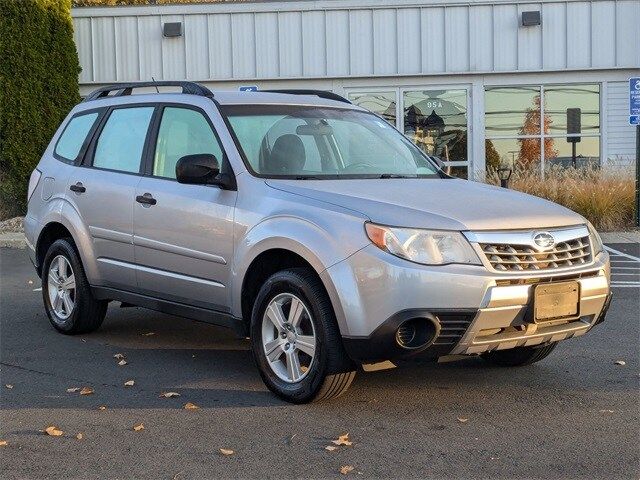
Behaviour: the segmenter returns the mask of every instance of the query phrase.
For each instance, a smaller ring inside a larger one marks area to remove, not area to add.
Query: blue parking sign
[[[640,125],[640,77],[629,78],[629,125]]]
[[[241,86],[239,87],[239,91],[244,92],[257,92],[259,87],[252,85],[250,86]]]

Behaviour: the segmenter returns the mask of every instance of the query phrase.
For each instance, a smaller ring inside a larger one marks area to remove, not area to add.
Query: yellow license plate
[[[572,317],[577,317],[579,314],[579,283],[576,281],[569,282],[547,283],[535,285],[534,294],[534,322],[542,322]]]

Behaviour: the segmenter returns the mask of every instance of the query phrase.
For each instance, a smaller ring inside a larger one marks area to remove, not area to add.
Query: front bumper
[[[393,342],[389,325],[398,319],[398,313],[410,311],[432,313],[441,322],[441,335],[447,336],[438,339],[422,353],[437,357],[447,355],[468,355],[503,349],[549,343],[584,334],[602,319],[610,293],[609,254],[601,252],[587,265],[555,272],[503,273],[491,272],[483,266],[454,265],[431,267],[411,263],[388,254],[371,245],[323,272],[322,277],[333,303],[345,346],[353,359],[362,362],[386,360],[417,353],[388,346]],[[552,322],[537,325],[530,321],[534,284],[545,282],[570,280],[580,282],[580,317],[570,321]]]

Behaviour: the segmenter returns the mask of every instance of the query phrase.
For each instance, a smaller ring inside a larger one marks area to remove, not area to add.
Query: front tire
[[[78,334],[92,332],[100,327],[105,317],[108,301],[95,299],[92,294],[80,259],[71,240],[64,238],[55,241],[50,247],[45,256],[42,271],[42,289],[44,305],[49,319],[53,327],[60,332],[66,334]]]
[[[355,377],[355,366],[346,354],[331,304],[322,284],[313,271],[302,268],[294,268],[275,273],[269,277],[258,293],[253,309],[250,328],[252,349],[261,377],[268,388],[280,398],[293,403],[305,403],[338,397],[346,391]]]
[[[483,359],[492,364],[503,367],[513,367],[529,365],[540,361],[548,356],[557,346],[557,342],[542,346],[520,347],[510,349],[489,352],[481,355]]]

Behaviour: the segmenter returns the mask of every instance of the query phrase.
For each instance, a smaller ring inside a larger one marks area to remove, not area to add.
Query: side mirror
[[[211,154],[194,154],[181,157],[176,164],[176,178],[179,183],[188,184],[218,184],[217,178],[220,172],[220,168],[217,158]]]

